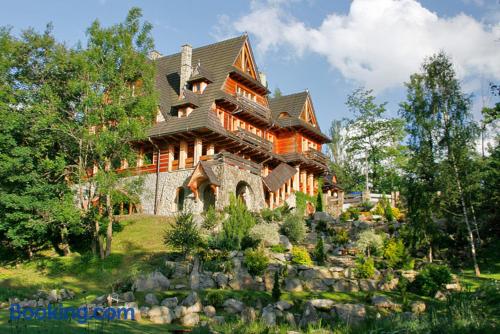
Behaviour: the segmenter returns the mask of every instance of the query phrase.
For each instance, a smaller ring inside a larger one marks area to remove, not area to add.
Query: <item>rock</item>
[[[376,291],[377,289],[377,282],[376,280],[368,279],[360,279],[358,282],[360,290],[365,292]]]
[[[279,243],[283,246],[286,251],[291,251],[293,248],[293,246],[289,239],[285,235],[281,235],[279,236],[280,240]]]
[[[122,294],[122,299],[126,302],[130,302],[135,301],[135,297],[132,291],[129,291]]]
[[[159,307],[161,306],[153,306],[152,308],[147,311],[147,316],[151,318],[154,317],[158,317],[162,315],[162,309]],[[141,312],[146,310],[145,308],[141,308]]]
[[[149,316],[149,312],[150,308],[146,306],[141,306],[139,310],[142,317],[147,317]]]
[[[452,284],[447,284],[445,285],[445,289],[449,291],[461,291],[461,287],[459,283],[450,283]]]
[[[331,222],[335,220],[333,217],[326,212],[315,212],[314,214],[314,218],[312,218],[316,221],[320,221]]]
[[[319,317],[315,307],[309,302],[308,302],[306,303],[305,303],[303,311],[299,324],[300,327],[304,327],[317,324],[319,320]]]
[[[242,321],[248,323],[252,323],[256,321],[257,317],[255,309],[252,307],[246,307],[242,310],[241,315],[241,317]]]
[[[174,314],[172,310],[164,306],[154,306],[152,310],[155,309],[154,313],[153,311],[153,316],[150,315],[150,319],[153,323],[158,324],[169,324],[173,321],[174,317]],[[159,308],[159,313],[158,311]]]
[[[379,285],[379,289],[383,291],[390,291],[395,290],[399,282],[399,278],[396,277],[386,282],[380,282]]]
[[[231,313],[239,313],[243,311],[245,305],[240,301],[231,298],[231,299],[226,300],[223,304],[224,308],[225,308],[226,312]]]
[[[174,312],[175,317],[176,319],[180,319],[182,317],[187,314],[187,307],[179,305],[180,306],[175,307]]]
[[[57,290],[53,289],[54,290],[50,290],[47,296],[49,303],[56,303],[60,300],[60,296],[58,294]]]
[[[328,284],[327,285],[324,281],[324,279],[314,279],[312,280],[306,280],[304,281],[304,285],[308,291],[328,291],[330,290]]]
[[[215,307],[211,305],[208,305],[203,308],[204,315],[205,314],[207,317],[211,318],[215,316],[216,315],[216,311]]]
[[[344,279],[338,279],[333,286],[333,290],[336,292],[358,292],[359,290],[358,284],[357,281]]]
[[[286,278],[285,281],[285,290],[291,292],[301,292],[303,291],[303,287],[301,282],[299,279],[295,278]]]
[[[191,313],[184,316],[180,319],[180,324],[183,326],[189,327],[193,327],[197,325],[200,322],[200,318],[198,314],[196,313]]]
[[[90,303],[95,304],[99,305],[102,304],[106,301],[106,295],[102,295],[97,297]],[[50,300],[49,301],[50,303]]]
[[[426,308],[426,304],[424,302],[420,301],[416,301],[411,304],[411,309],[412,313],[417,315],[425,312]]]
[[[417,271],[413,270],[406,270],[401,272],[401,276],[407,279],[410,283],[414,281],[418,273]]]
[[[214,274],[215,276],[215,281],[217,285],[218,288],[223,289],[227,287],[229,280],[228,276],[226,274],[219,272]]]
[[[400,308],[400,305],[393,302],[388,298],[384,296],[373,296],[372,299],[372,304],[378,309],[383,309],[396,310]]]
[[[224,323],[225,322],[225,318],[222,316],[216,316],[212,318],[213,322],[216,324],[220,325]]]
[[[282,316],[282,317],[286,323],[293,327],[297,326],[296,325],[296,323],[294,315],[290,312],[284,312]]]
[[[276,308],[281,311],[285,311],[291,308],[292,308],[293,304],[289,302],[284,300],[279,300],[275,305]]]
[[[158,299],[157,298],[154,294],[150,293],[149,293],[145,295],[145,303],[152,306],[153,305],[158,305],[159,303]]]
[[[437,291],[434,297],[436,299],[442,301],[446,300],[446,295],[441,291]]]
[[[190,275],[190,286],[192,290],[196,290],[200,288],[200,264],[199,257],[196,256],[193,263],[193,268]]]
[[[202,290],[214,288],[218,285],[216,283],[209,275],[205,274],[200,274],[199,290],[200,289]]]
[[[142,275],[138,278],[136,280],[133,285],[133,289],[140,292],[147,291],[158,291],[167,290],[170,286],[170,282],[161,272],[155,272],[148,275]]]
[[[274,308],[275,307],[271,304],[269,304],[262,310],[262,314],[261,319],[267,326],[275,326],[276,324],[276,314]]]
[[[193,291],[182,301],[181,305],[186,307],[185,313],[188,314],[193,313],[197,313],[202,311],[202,306],[201,301],[198,295],[195,291]]]
[[[272,259],[273,259],[280,262],[286,262],[285,254],[281,253],[272,253]]]
[[[366,316],[366,310],[364,304],[336,304],[334,307],[334,311],[336,315],[346,323],[356,323],[363,320]]]
[[[332,278],[332,273],[326,268],[309,268],[311,269],[304,270],[300,272],[300,277],[304,279],[304,280],[317,279],[328,278]]]
[[[314,299],[309,301],[310,304],[317,309],[323,311],[329,311],[333,308],[335,303],[334,302],[333,300],[325,299]]]
[[[162,300],[161,305],[166,307],[174,309],[178,304],[178,300],[177,297],[172,297],[174,298],[166,298]]]

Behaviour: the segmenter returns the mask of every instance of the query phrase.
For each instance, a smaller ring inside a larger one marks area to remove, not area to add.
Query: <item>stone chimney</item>
[[[263,72],[259,72],[259,79],[263,86],[267,87],[267,81],[266,74]]]
[[[191,76],[192,72],[192,49],[191,45],[187,44],[186,44],[182,46],[181,51],[181,60],[180,83],[180,88],[179,93],[181,94],[182,93],[182,89],[185,87],[187,82]]]

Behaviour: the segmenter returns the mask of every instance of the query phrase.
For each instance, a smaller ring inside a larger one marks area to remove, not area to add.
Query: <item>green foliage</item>
[[[363,212],[367,212],[371,210],[374,206],[373,202],[365,201],[358,205],[359,210]]]
[[[350,239],[349,238],[349,233],[347,229],[341,228],[337,230],[336,229],[336,233],[333,239],[334,243],[337,245],[342,246],[348,243]]]
[[[217,211],[214,206],[210,206],[207,211],[203,213],[203,218],[202,227],[207,230],[209,231],[213,229],[220,223],[221,219],[221,215]]]
[[[365,257],[361,255],[360,255],[356,257],[355,274],[358,279],[359,278],[371,278],[374,276],[375,272],[375,266],[374,261],[372,257]]]
[[[172,247],[181,249],[182,253],[186,255],[191,251],[192,251],[200,245],[202,241],[199,230],[194,221],[192,213],[180,213],[176,218],[175,224],[165,232],[164,240],[165,244]]]
[[[386,241],[384,246],[383,253],[383,257],[386,261],[389,268],[396,269],[404,269],[408,270],[413,269],[414,261],[411,259],[409,254],[404,245],[403,241],[400,239],[391,238]]]
[[[323,181],[321,177],[318,182],[318,190],[316,198],[316,211],[319,212],[323,212],[323,195],[322,191],[323,185]]]
[[[391,201],[387,201],[386,206],[384,212],[385,218],[386,218],[388,222],[390,222],[394,221],[395,218],[393,212],[390,202]]]
[[[314,251],[313,256],[316,262],[320,265],[324,265],[324,264],[326,260],[326,253],[324,249],[324,243],[322,238],[320,237],[319,237]]]
[[[221,290],[210,290],[205,296],[204,300],[205,300],[206,305],[211,305],[215,307],[222,307],[223,304],[225,300],[225,295],[223,291]]]
[[[362,231],[359,235],[356,244],[357,248],[362,252],[368,254],[368,256],[381,254],[384,246],[384,240],[382,236],[375,233],[372,229]]]
[[[302,216],[305,214],[307,205],[308,202],[313,203],[314,203],[316,199],[314,197],[299,191],[295,192],[296,200],[296,214],[300,216]]]
[[[306,231],[305,223],[302,217],[298,215],[289,215],[286,219],[281,228],[281,232],[288,237],[290,241],[296,243],[300,243],[304,239]]]
[[[227,250],[238,250],[242,249],[242,241],[248,234],[250,230],[256,223],[254,216],[249,212],[243,202],[232,193],[230,196],[230,202],[229,206],[225,208],[225,212],[229,215],[227,217],[223,222],[223,227],[221,232],[218,236],[218,246]]]
[[[280,278],[278,270],[277,269],[274,273],[274,279],[272,291],[272,297],[274,301],[279,301],[281,296]]]
[[[302,265],[310,266],[313,264],[310,255],[308,251],[305,247],[299,246],[294,246],[292,250],[292,258],[291,262],[295,264]]]
[[[286,251],[285,247],[281,244],[276,244],[278,245],[271,246],[271,250],[276,253],[285,253]]]
[[[258,276],[262,275],[267,268],[269,264],[269,259],[262,248],[259,248],[254,250],[250,249],[245,250],[245,254],[244,263],[247,268],[249,272],[252,276]]]
[[[428,264],[416,277],[414,281],[411,283],[410,288],[414,293],[425,296],[433,297],[436,293],[436,292],[444,287],[444,285],[450,283],[452,278],[451,273],[448,267],[441,265],[432,264]]]
[[[360,211],[358,207],[350,207],[345,211],[348,212],[350,218],[348,219],[357,220],[358,220],[360,216]]]

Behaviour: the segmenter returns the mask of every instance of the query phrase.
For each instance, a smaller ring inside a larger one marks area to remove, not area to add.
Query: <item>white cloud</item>
[[[381,90],[397,86],[408,80],[409,75],[417,71],[424,58],[442,50],[451,55],[459,76],[464,79],[474,76],[479,76],[500,79],[500,22],[493,25],[477,21],[473,17],[463,14],[448,18],[440,17],[414,0],[353,0],[347,14],[332,13],[324,18],[318,27],[310,27],[290,14],[287,3],[273,1],[265,3],[253,2],[249,14],[242,16],[233,23],[231,28],[239,32],[247,31],[257,37],[257,51],[263,53],[282,46],[289,47],[296,56],[300,56],[305,52],[313,52],[324,56],[332,67],[340,72],[346,79],[355,81],[377,90]],[[227,19],[223,26],[228,26]]]

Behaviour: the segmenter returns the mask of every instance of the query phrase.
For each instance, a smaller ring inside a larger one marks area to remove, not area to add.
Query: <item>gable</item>
[[[303,106],[300,116],[301,119],[311,125],[317,128],[319,126],[318,125],[312,102],[309,95],[308,96]]]
[[[257,80],[257,68],[255,63],[253,57],[248,41],[246,40],[236,60],[233,65],[252,77]]]

